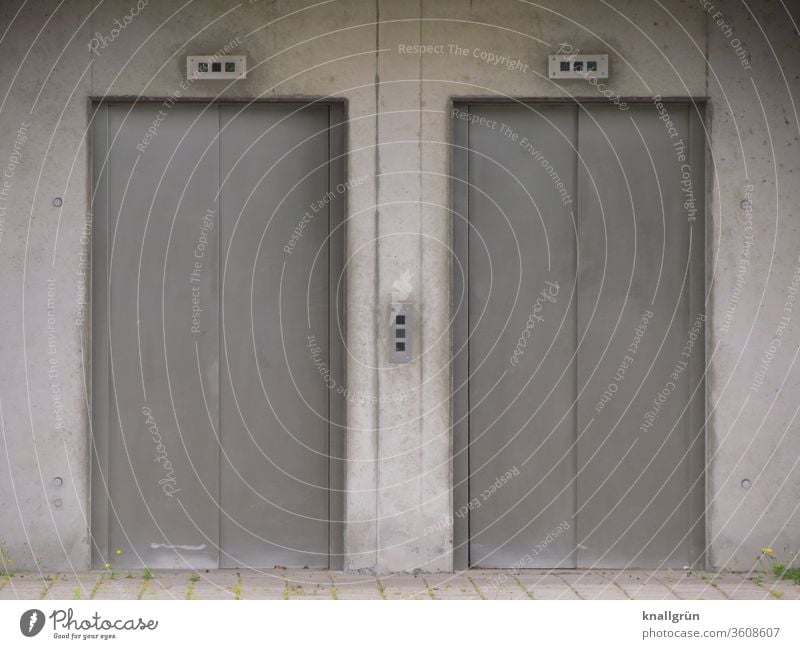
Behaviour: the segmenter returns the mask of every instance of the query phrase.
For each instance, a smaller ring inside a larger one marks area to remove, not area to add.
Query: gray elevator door
[[[466,275],[454,274],[457,328],[455,338],[456,469],[455,506],[457,561],[483,567],[680,567],[703,562],[704,359],[703,200],[704,153],[702,126],[694,108],[684,103],[633,105],[626,112],[609,105],[513,105],[471,104],[454,108],[456,136],[455,249]]]
[[[200,568],[251,566],[331,567],[340,557],[339,479],[341,411],[318,369],[321,363],[339,378],[341,347],[328,339],[337,306],[329,291],[340,251],[340,194],[330,190],[340,182],[341,163],[332,159],[340,141],[333,107],[326,105],[275,104],[227,105],[99,104],[94,117],[93,146],[94,183],[92,401],[94,442],[92,523],[95,565]]]

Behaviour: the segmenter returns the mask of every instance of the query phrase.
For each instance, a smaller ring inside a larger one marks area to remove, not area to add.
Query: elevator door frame
[[[93,125],[103,109],[114,105],[161,104],[169,100],[173,104],[202,104],[208,107],[233,106],[245,107],[252,104],[298,104],[327,106],[329,110],[329,127],[328,136],[329,156],[328,191],[346,182],[347,101],[330,98],[294,98],[238,100],[188,98],[177,101],[172,98],[145,98],[121,96],[90,98],[88,105],[88,202],[92,216],[90,267],[91,289],[90,295],[87,360],[85,374],[89,420],[90,486],[89,528],[91,544],[91,564],[93,568],[103,568],[105,557],[110,557],[109,534],[110,505],[106,485],[109,461],[108,429],[97,425],[109,407],[108,360],[105,281],[96,281],[107,276],[106,262],[97,254],[105,249],[98,238],[105,235],[108,217],[107,208],[100,216],[94,211],[95,184],[107,183],[108,179],[96,181],[106,170],[107,157],[99,161],[95,155],[96,144]],[[345,236],[346,192],[335,191],[336,197],[330,201],[328,291],[329,309],[328,326],[330,375],[337,385],[346,385],[344,346],[346,331],[344,300],[347,288],[344,264]],[[336,390],[328,389],[329,414],[328,433],[329,448],[328,467],[329,515],[328,527],[329,570],[342,570],[344,562],[344,479],[346,412],[343,394]],[[109,142],[98,143],[107,154]]]
[[[509,106],[552,105],[575,106],[580,110],[583,105],[608,105],[608,100],[594,97],[554,98],[494,98],[464,96],[451,98],[448,107],[451,143],[450,169],[451,181],[451,243],[455,262],[451,266],[451,307],[452,339],[451,343],[452,383],[451,419],[452,423],[452,482],[453,570],[470,569],[469,490],[469,350],[469,237],[469,120],[452,118],[456,110],[469,110],[470,106],[491,104]],[[703,377],[702,413],[698,407],[693,408],[693,418],[703,420],[703,518],[703,562],[707,568],[709,558],[705,548],[705,541],[709,536],[707,510],[708,496],[707,462],[708,454],[708,433],[706,427],[706,414],[708,410],[708,385]],[[695,263],[700,262],[703,279],[703,293],[692,301],[703,303],[708,293],[709,281],[708,244],[712,241],[706,189],[702,197],[704,219],[705,245],[696,255]],[[660,98],[661,103],[683,103],[691,107],[694,128],[700,128],[705,142],[709,122],[706,98],[673,96]],[[709,163],[709,150],[706,146],[701,160],[706,188],[712,186],[712,167]],[[707,312],[703,366],[708,356],[713,322]],[[653,98],[621,98],[626,104],[653,105]],[[466,516],[455,515],[458,511],[467,512]],[[467,352],[458,354],[459,349]]]

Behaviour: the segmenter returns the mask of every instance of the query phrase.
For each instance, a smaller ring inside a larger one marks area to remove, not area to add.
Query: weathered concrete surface
[[[89,97],[167,97],[179,92],[188,53],[214,52],[237,39],[234,51],[249,56],[248,80],[230,85],[198,81],[181,97],[240,99],[337,95],[349,101],[348,176],[368,179],[349,192],[347,231],[347,315],[348,375],[345,565],[349,571],[449,571],[452,567],[452,534],[446,522],[450,514],[449,215],[449,101],[453,96],[597,97],[597,90],[578,81],[554,84],[545,77],[545,57],[565,41],[584,51],[608,51],[611,56],[611,87],[622,96],[708,97],[713,186],[709,184],[709,285],[708,522],[711,563],[721,567],[749,570],[763,545],[771,545],[783,561],[795,555],[800,544],[799,487],[795,356],[800,342],[796,313],[782,336],[781,348],[756,392],[750,386],[777,327],[798,260],[798,174],[797,34],[780,4],[747,8],[731,0],[716,2],[735,32],[729,36],[699,2],[666,1],[661,6],[626,0],[587,15],[580,0],[545,0],[536,6],[513,0],[425,0],[420,4],[367,0],[246,2],[236,6],[218,0],[196,0],[186,12],[172,3],[151,2],[112,40],[92,51],[87,47],[97,33],[108,39],[115,21],[131,13],[131,0],[66,0],[53,16],[51,3],[2,3],[2,26],[14,22],[0,43],[0,168],[16,160],[0,217],[0,366],[0,547],[6,568],[81,571],[89,567],[89,432],[84,372],[90,331],[79,319],[89,193],[87,134]],[[386,368],[386,320],[391,300],[411,299],[422,321],[414,342],[420,358],[405,366]],[[754,241],[743,283],[736,286],[746,224],[740,204],[747,179],[753,185]],[[519,58],[529,69],[510,71],[469,54],[450,53],[449,45]],[[400,45],[446,44],[446,54],[401,53]],[[750,55],[752,71],[743,69],[730,41],[739,37]],[[740,296],[726,331],[720,327],[735,289]],[[549,580],[536,587],[554,593],[565,582]],[[97,597],[114,588],[104,583]]]
[[[709,61],[708,92],[711,103],[711,141],[713,186],[710,193],[712,220],[709,256],[712,326],[708,352],[710,367],[708,456],[711,470],[706,499],[709,512],[708,538],[713,566],[745,568],[752,566],[764,545],[772,548],[783,563],[797,556],[800,546],[800,447],[797,395],[800,379],[797,355],[800,348],[800,309],[790,301],[800,285],[800,194],[797,180],[800,169],[800,130],[798,126],[798,67],[800,63],[797,28],[783,11],[750,11],[734,2],[720,3],[732,33],[713,22],[709,26]],[[737,59],[737,38],[749,53],[751,69],[746,69]],[[743,209],[744,200],[750,200],[753,208]],[[744,480],[751,481],[749,490],[741,487]]]

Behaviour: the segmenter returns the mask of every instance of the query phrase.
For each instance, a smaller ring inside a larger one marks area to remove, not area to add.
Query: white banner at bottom
[[[20,600],[0,602],[0,647],[91,646],[97,643],[120,648],[127,647],[208,646],[277,646],[343,648],[376,647],[429,647],[438,642],[450,647],[503,646],[582,646],[638,647],[643,646],[754,647],[765,648],[800,647],[800,601],[439,601],[218,601],[95,601]]]

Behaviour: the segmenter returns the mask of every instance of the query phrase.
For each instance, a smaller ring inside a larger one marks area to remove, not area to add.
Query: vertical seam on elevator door
[[[577,396],[579,392],[579,362],[580,356],[578,346],[581,338],[579,309],[580,305],[580,249],[579,234],[581,230],[578,223],[580,216],[580,133],[581,111],[585,109],[582,104],[576,104],[575,109],[575,144],[574,148],[575,170],[575,205],[573,213],[573,219],[575,227],[575,306],[574,381],[576,398],[574,406],[575,410],[573,418],[574,426],[574,484],[573,488],[574,494],[573,502],[574,547],[571,553],[574,558],[573,567],[578,567],[579,563],[578,551],[579,541],[579,529],[577,515],[579,503],[578,477],[580,472],[578,441],[579,434],[578,429],[579,400]]]
[[[222,161],[221,104],[215,106],[217,114],[217,203],[218,216],[217,241],[217,265],[216,280],[218,293],[217,298],[217,393],[216,397],[217,403],[216,413],[217,469],[217,566],[219,569],[222,550],[222,466],[221,462],[222,438],[223,433],[221,425],[221,359],[220,355],[222,329],[221,325],[222,315],[222,270],[221,255],[222,221],[223,214],[222,203],[221,171]]]
[[[467,497],[466,502],[470,503],[471,466],[470,457],[471,443],[471,403],[470,399],[471,395],[470,382],[471,378],[470,309],[470,247],[471,225],[470,210],[471,178],[470,124],[469,115],[471,106],[467,105],[466,109],[467,115],[466,140],[465,144],[466,184],[465,214],[467,237],[465,249],[464,278],[465,289],[463,293],[466,304],[466,339],[465,343],[466,361],[466,394],[467,410],[465,414],[466,420],[466,463],[467,471],[465,476]],[[467,532],[465,542],[467,559],[466,564],[467,568],[471,567],[471,539],[472,517],[470,512],[467,517]]]
[[[375,76],[374,80],[375,118],[374,172],[375,182],[374,237],[374,273],[375,277],[373,285],[377,309],[380,310],[380,262],[379,258],[380,246],[379,210],[378,206],[380,198],[380,46],[380,0],[376,0],[375,29]],[[371,414],[371,418],[373,422],[375,441],[375,500],[374,509],[375,531],[375,565],[379,564],[380,532],[380,510],[379,506],[380,492],[380,457],[379,410],[376,405]],[[380,342],[379,319],[378,314],[373,313],[373,344],[375,365],[380,366]],[[380,393],[380,371],[376,369],[373,373],[375,378],[372,382],[376,398]]]
[[[331,401],[334,392],[328,389],[326,402],[327,436],[327,506],[328,512],[327,519],[327,541],[328,551],[327,564],[329,571],[331,567],[331,536],[333,529],[331,520],[332,504],[331,500],[333,496],[331,477],[333,425],[331,419]],[[326,240],[327,262],[326,268],[327,304],[326,312],[327,320],[327,342],[329,367],[333,367],[333,358],[334,354],[331,345],[331,240],[331,205],[329,202],[327,210],[327,233]],[[327,151],[326,155],[327,165],[327,188],[330,196],[332,189],[332,160],[331,147],[332,131],[331,104],[327,105],[327,123],[328,127],[326,142]],[[341,378],[336,376],[337,381]],[[338,363],[336,366],[338,374]]]
[[[709,152],[707,144],[710,134],[708,130],[710,126],[709,105],[704,99],[702,111],[695,106],[695,113],[701,127],[702,149],[703,189],[702,195],[703,219],[701,230],[703,236],[703,245],[699,255],[701,261],[700,280],[702,291],[702,303],[704,312],[711,310],[708,303],[710,292],[710,285],[708,277],[708,270],[711,264],[707,241],[713,241],[713,232],[709,233],[709,228],[713,226],[713,213],[709,219],[708,200],[708,181],[713,182],[713,167],[709,165]],[[698,455],[701,459],[702,486],[698,497],[701,501],[701,510],[703,518],[701,527],[702,535],[700,550],[704,569],[709,563],[708,539],[711,535],[708,525],[710,517],[707,510],[709,500],[708,487],[708,445],[709,439],[708,426],[709,400],[709,376],[707,364],[709,339],[709,319],[706,317],[706,334],[702,348],[703,358],[703,382],[702,405],[703,437]]]
[[[694,409],[692,403],[692,384],[694,376],[692,357],[690,353],[688,360],[687,402],[688,410],[688,425],[684,425],[684,443],[687,449],[686,476],[686,486],[689,490],[687,501],[687,528],[689,532],[686,538],[686,553],[689,558],[689,565],[692,566],[694,557],[692,539],[695,527],[692,522],[694,512],[693,493],[695,489],[692,480],[694,462],[692,450],[694,445],[692,441],[694,428]],[[693,322],[694,290],[694,284],[695,270],[693,262],[693,246],[692,225],[690,225],[687,240],[688,286],[687,314],[689,323]],[[694,174],[692,143],[692,118],[688,104],[683,106],[687,116],[687,135],[690,166],[690,173]]]
[[[692,353],[688,360],[689,392],[688,409],[689,420],[687,446],[688,459],[687,466],[689,492],[688,497],[688,534],[687,538],[690,566],[694,567],[695,562],[703,553],[694,542],[697,527],[699,523],[696,502],[699,489],[695,484],[696,476],[703,475],[697,471],[695,428],[697,424],[695,398],[693,394],[697,394],[697,388],[702,380],[702,373],[698,376],[697,363]],[[695,250],[695,238],[693,233],[695,221],[689,228],[691,246],[688,252],[689,274],[689,322],[693,322],[695,317],[694,308],[698,297],[696,285],[699,273],[703,277],[704,263],[698,270],[696,261],[698,254]],[[690,167],[690,173],[697,174],[697,147],[694,138],[697,115],[688,102],[685,106],[687,113],[688,144]],[[703,406],[702,424],[696,435],[700,435],[705,426],[705,405]],[[705,350],[704,345],[699,347],[704,367],[705,363]],[[703,209],[703,217],[698,230],[705,227],[705,210]],[[702,182],[703,195],[699,201],[704,201],[706,185]],[[703,390],[699,396],[705,404],[705,391]],[[701,240],[703,247],[705,244],[705,236]],[[696,388],[691,389],[696,378]],[[705,533],[703,533],[703,545],[705,542]],[[705,344],[705,332],[702,340]],[[699,511],[704,509],[704,502]]]
[[[109,258],[110,252],[109,240],[110,190],[110,159],[111,155],[110,140],[110,106],[105,106],[105,172],[106,176],[105,187],[105,235],[106,239],[104,252],[105,258],[105,284],[106,298],[105,302],[106,316],[103,321],[105,327],[108,333],[103,358],[108,369],[110,359],[111,297],[110,282],[111,278]],[[102,433],[106,436],[105,453],[103,470],[105,475],[106,503],[106,529],[104,549],[104,564],[108,559],[109,555],[112,518],[109,514],[110,506],[109,470],[111,437],[110,432],[110,417],[111,373],[107,368],[106,375],[106,390],[103,396],[106,402],[106,419]]]
[[[418,254],[417,271],[419,279],[420,292],[417,298],[419,324],[418,328],[419,336],[419,359],[417,371],[418,380],[420,386],[424,385],[425,356],[424,351],[424,331],[422,315],[423,303],[423,287],[421,278],[424,267],[423,222],[423,160],[422,146],[423,134],[422,111],[423,59],[421,55],[418,59],[419,70],[418,75],[418,134],[417,144],[419,157],[418,164],[419,173],[418,178],[418,228],[419,234],[417,238]],[[420,397],[417,401],[417,431],[418,459],[421,467],[418,505],[423,512],[426,497],[423,491],[425,476],[424,447],[425,411],[427,406],[424,401],[424,392],[420,390]],[[423,22],[422,17],[423,11],[422,0],[418,0],[419,19],[418,26],[418,42],[423,43]]]

